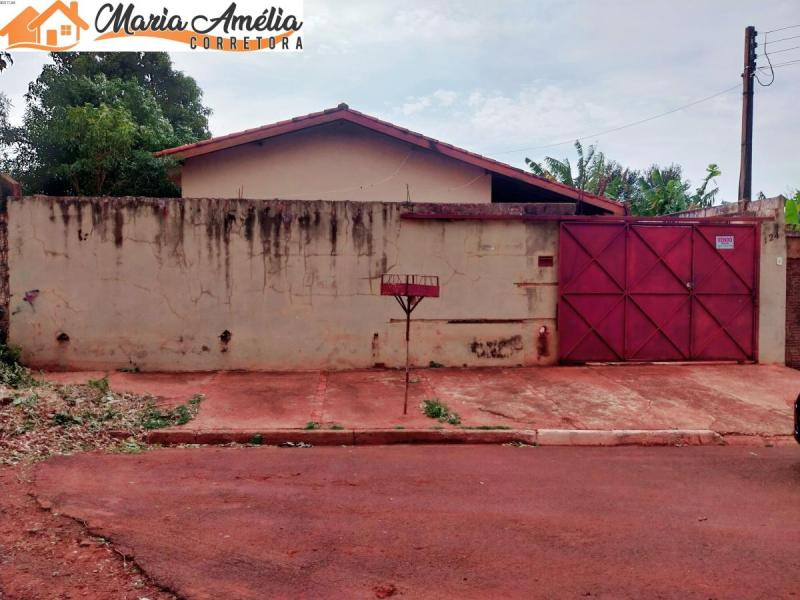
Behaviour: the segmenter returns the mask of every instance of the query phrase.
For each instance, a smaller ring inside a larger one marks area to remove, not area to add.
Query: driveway
[[[53,459],[39,466],[35,491],[45,506],[85,521],[92,531],[106,535],[159,583],[190,599],[333,598],[700,598],[785,598],[797,593],[800,538],[800,448],[693,447],[689,448],[584,448],[375,446],[348,448],[283,449],[274,447],[162,449],[138,455],[87,454]]]

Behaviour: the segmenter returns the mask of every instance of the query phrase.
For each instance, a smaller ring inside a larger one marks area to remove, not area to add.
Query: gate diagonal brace
[[[634,298],[631,294],[626,294],[628,298],[651,323],[656,328],[639,347],[631,353],[631,357],[634,357],[657,333],[661,333],[664,337],[683,358],[684,360],[688,360],[687,356],[677,345],[664,331],[661,325],[658,324],[641,306]],[[672,323],[673,321],[679,313],[675,312],[667,321],[664,326],[665,327]],[[690,301],[690,297],[687,293],[684,303],[685,304]]]
[[[753,289],[753,285],[749,284],[741,277],[736,268],[734,268],[721,252],[707,239],[705,235],[698,231],[699,237],[706,242],[706,244],[711,248],[720,260],[716,264],[723,263],[732,271],[745,287],[748,290],[752,293]],[[705,277],[694,286],[699,288],[699,285],[707,280],[715,271],[715,269],[710,269]],[[754,230],[750,228],[751,235],[753,234]],[[733,249],[734,254],[739,249]]]
[[[575,242],[590,258],[590,262],[582,268],[580,272],[574,275],[570,281],[578,278],[594,263],[616,284],[620,291],[624,291],[624,288],[619,282],[586,247],[585,245],[581,243],[569,229],[562,227],[562,231],[566,231]],[[618,234],[617,234],[600,250],[598,254],[602,254],[622,235],[626,232],[623,226]],[[570,282],[564,282],[565,286]]]
[[[646,277],[647,277],[658,264],[662,263],[674,277],[677,279],[683,288],[686,283],[683,278],[679,277],[671,267],[662,258],[676,248],[679,243],[684,241],[685,234],[677,239],[663,254],[663,256],[657,252],[648,241],[643,238],[639,233],[637,228],[631,228],[637,236],[642,242],[653,254],[658,260],[632,285],[628,286],[628,290],[635,287]],[[691,227],[686,227],[686,234],[691,235],[692,231]]]
[[[594,333],[600,340],[620,361],[624,360],[620,354],[614,349],[600,333],[581,313],[572,303],[565,294],[562,298],[576,314],[586,325],[589,328],[565,355],[568,356],[577,348],[590,333]],[[598,325],[602,324],[617,307],[621,304],[625,297],[624,295],[620,295],[619,299],[605,315],[598,321]]]
[[[735,344],[746,358],[750,358],[750,354],[741,346],[728,329],[708,308],[700,299],[700,295],[693,295],[694,299],[713,320],[718,325],[719,330],[706,337],[704,343],[694,354],[698,354],[708,346],[710,342],[722,332]],[[743,303],[728,321],[729,323],[736,319],[741,312],[749,305]],[[745,296],[743,293],[739,295]]]

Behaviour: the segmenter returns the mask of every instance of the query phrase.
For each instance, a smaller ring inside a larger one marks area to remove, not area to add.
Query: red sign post
[[[425,297],[439,297],[439,276],[402,274],[384,274],[381,279],[381,296],[394,296],[406,314],[406,328],[405,332],[406,350],[405,373],[405,389],[403,415],[407,414],[410,366],[409,359],[411,313]]]

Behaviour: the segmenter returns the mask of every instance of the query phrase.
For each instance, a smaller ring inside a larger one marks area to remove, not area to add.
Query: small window
[[[63,35],[71,35],[71,25],[61,25],[60,30],[60,34]]]
[[[546,255],[539,255],[538,258],[538,267],[554,267],[554,257]]]

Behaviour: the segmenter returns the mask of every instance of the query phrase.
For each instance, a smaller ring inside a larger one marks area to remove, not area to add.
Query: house
[[[8,46],[12,47],[19,44],[37,43],[38,32],[34,30],[28,29],[28,26],[39,14],[37,10],[29,6],[22,11],[13,19],[0,30],[0,37],[8,36]]]
[[[626,214],[623,204],[536,176],[528,172],[383,121],[340,104],[335,108],[260,127],[160,151],[156,154],[180,159],[182,164],[178,175],[183,197],[205,197],[266,199],[335,200],[479,204],[502,203],[572,203],[578,214]]]
[[[8,36],[8,45],[10,49],[17,45],[26,45],[33,44],[53,49],[71,47],[80,40],[80,29],[88,29],[89,25],[78,15],[77,2],[70,2],[69,7],[59,0],[55,1],[49,8],[40,14],[30,6],[26,8],[0,31],[0,36]]]

